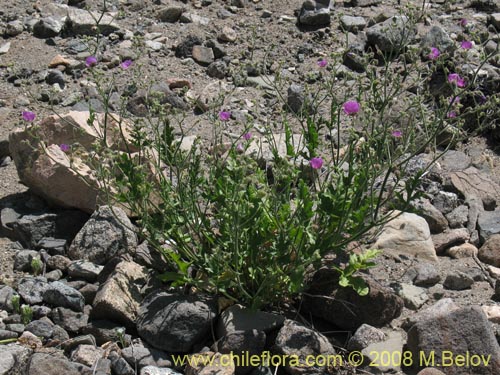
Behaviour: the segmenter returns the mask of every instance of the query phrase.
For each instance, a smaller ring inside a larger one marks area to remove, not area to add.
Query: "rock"
[[[175,56],[179,58],[183,58],[192,57],[193,47],[196,45],[202,45],[202,40],[198,37],[193,35],[189,35],[180,43],[176,46],[175,51]]]
[[[207,69],[207,73],[210,77],[214,78],[223,79],[225,78],[229,71],[229,69],[226,63],[222,60],[217,60],[209,65]]]
[[[435,368],[424,368],[423,370],[419,371],[417,375],[446,375],[441,371]]]
[[[478,258],[483,262],[491,265],[496,267],[500,267],[500,234],[494,234],[483,244],[479,250],[478,254]]]
[[[10,324],[6,324],[5,328],[9,331],[14,332],[17,334],[19,334],[23,333],[25,329],[25,325],[20,323],[12,323]]]
[[[78,290],[84,296],[85,304],[88,305],[92,305],[94,302],[97,293],[99,288],[99,286],[95,284],[88,284]]]
[[[181,15],[180,20],[181,23],[192,23],[201,25],[206,26],[210,24],[210,19],[206,17],[203,17],[193,13],[186,12]]]
[[[464,228],[467,223],[469,219],[469,208],[465,205],[461,205],[457,207],[452,211],[446,215],[446,218],[451,229],[452,228]]]
[[[500,322],[500,307],[496,305],[492,306],[488,306],[484,305],[485,306],[481,306],[481,307],[487,318],[491,323],[499,324]]]
[[[270,139],[267,137],[256,138],[251,140],[249,145],[245,152],[245,154],[255,159],[262,168],[268,169],[272,164],[274,157],[273,149],[275,148],[279,157],[282,158],[287,158],[286,134],[282,133],[274,133]],[[305,148],[304,139],[302,135],[298,134],[292,134],[290,142],[293,146],[295,154],[299,155]]]
[[[172,4],[172,5],[163,8],[158,11],[158,19],[162,22],[174,23],[178,21],[185,9],[181,6]]]
[[[478,222],[479,231],[480,237],[482,242],[486,241],[492,236],[496,234],[500,234],[500,207],[494,211],[483,211],[479,213]]]
[[[172,294],[162,291],[158,291],[147,296],[141,304],[137,320],[137,330],[140,336],[147,342],[156,348],[172,352],[186,352],[192,349],[193,346],[203,340],[210,331],[211,324],[217,315],[217,304],[213,297],[207,297],[196,295],[189,296]]]
[[[454,246],[459,245],[466,242],[470,239],[470,235],[467,229],[462,228],[456,229],[448,230],[442,233],[432,236],[432,241],[433,241],[436,253],[439,255],[443,254],[447,248]]]
[[[111,361],[111,369],[113,374],[116,375],[136,375],[136,373],[134,369],[128,364],[126,360],[114,352],[111,352],[109,356],[108,357]]]
[[[58,307],[53,309],[50,315],[51,320],[56,324],[60,326],[67,331],[74,333],[79,332],[82,328],[86,326],[89,318],[87,314],[80,312],[76,312],[62,307]]]
[[[82,312],[84,307],[84,299],[81,293],[75,289],[59,281],[55,281],[48,284],[48,286],[43,293],[43,298],[44,302],[56,307],[66,307],[78,312]]]
[[[478,251],[477,247],[472,244],[468,243],[466,243],[461,245],[452,247],[446,250],[446,255],[447,255],[455,259],[466,258],[470,258],[474,257],[478,255]]]
[[[253,330],[231,332],[227,334],[214,344],[215,348],[215,351],[223,354],[240,353],[249,353],[250,356],[262,354],[266,344],[266,335],[263,331]],[[249,373],[254,367],[248,365],[244,366],[236,361],[235,362],[235,375],[241,375]]]
[[[439,191],[433,198],[432,203],[438,210],[444,214],[448,214],[458,206],[458,198],[457,194],[451,192]]]
[[[6,42],[8,43],[2,43],[4,44],[0,45],[0,56],[6,54],[10,50],[11,42]],[[7,156],[2,156],[5,157]]]
[[[71,353],[71,361],[81,363],[87,366],[92,367],[96,364],[97,361],[103,358],[104,353],[104,349],[97,347],[93,345],[80,345]]]
[[[65,255],[68,242],[66,239],[60,239],[48,238],[44,237],[37,243],[36,248],[37,250],[43,249],[47,251],[51,256],[58,255]],[[80,230],[84,223],[81,223]]]
[[[140,369],[147,366],[168,367],[172,367],[171,357],[168,353],[158,350],[151,348],[140,347],[134,346],[128,346],[122,350],[122,355],[125,360],[134,368],[136,367]]]
[[[440,233],[448,228],[448,222],[440,210],[439,210],[431,204],[429,200],[425,199],[421,199],[413,203],[414,207],[419,211],[420,216],[424,218],[428,224],[430,230],[432,234]]]
[[[391,221],[384,226],[373,247],[387,251],[395,251],[398,253],[416,257],[430,261],[437,261],[436,252],[432,240],[428,224],[424,219],[414,214],[408,213],[403,213]]]
[[[49,286],[46,278],[38,276],[40,277],[29,277],[23,278],[19,281],[18,286],[18,291],[21,296],[25,302],[31,305],[38,304],[42,303],[43,299],[43,295]]]
[[[488,22],[491,24],[498,30],[500,29],[500,13],[491,13],[488,18]]]
[[[34,259],[40,260],[40,255],[37,251],[31,250],[20,250],[15,253],[14,259],[14,269],[18,271],[30,272],[32,269],[32,263]]]
[[[202,65],[208,65],[214,62],[215,57],[212,49],[211,48],[198,45],[194,45],[196,46],[193,46],[192,55],[193,59],[197,62]]]
[[[107,319],[119,322],[128,326],[134,326],[140,304],[142,300],[141,290],[147,281],[148,273],[145,268],[133,262],[121,261],[103,285],[101,284],[93,302],[92,318],[97,319]]]
[[[407,347],[413,354],[413,358],[421,358],[424,354],[426,359],[433,354],[436,363],[442,364],[445,374],[470,374],[470,368],[458,366],[451,362],[449,352],[455,359],[459,355],[465,355],[470,352],[475,355],[492,356],[487,366],[482,365],[474,366],[474,374],[497,374],[500,370],[500,349],[487,318],[479,306],[472,306],[444,311],[438,314],[432,314],[421,312],[417,321],[408,331]],[[422,368],[425,362],[420,362]],[[450,366],[444,367],[447,362]]]
[[[32,349],[22,345],[15,343],[17,344],[0,345],[0,374],[5,375],[22,375],[26,374],[26,370],[30,360]]]
[[[299,23],[303,25],[310,26],[320,26],[329,25],[331,20],[330,13],[330,0],[306,0],[302,5],[299,16]]]
[[[99,265],[104,264],[112,258],[122,254],[133,254],[137,245],[137,237],[133,229],[134,227],[123,210],[117,207],[104,206],[100,206],[76,236],[71,245],[68,252],[68,256],[72,259],[86,260]]]
[[[388,358],[395,358],[404,352],[402,347],[405,343],[403,336],[400,332],[390,332],[387,336],[387,338],[381,341],[372,343],[362,351],[364,358],[364,364],[377,363],[381,366],[377,366],[379,371],[386,373],[394,373],[401,370],[400,365],[397,361],[381,361],[381,353],[387,353]]]
[[[468,275],[462,272],[458,271],[458,272],[448,274],[443,284],[445,288],[452,290],[463,290],[468,289],[474,284],[474,280]]]
[[[131,344],[131,336],[128,334],[119,334],[120,330],[124,329],[126,327],[117,327],[117,324],[114,322],[106,320],[91,320],[89,324],[81,330],[82,333],[90,336],[94,338],[97,345],[101,346],[107,342],[111,341],[118,342],[123,341],[127,346]]]
[[[50,69],[47,74],[46,79],[45,77],[46,82],[50,85],[58,84],[61,89],[64,89],[65,85],[66,84],[64,75],[60,70],[56,69]]]
[[[10,330],[0,329],[0,340],[4,340],[17,339],[19,335],[18,332],[15,332]],[[1,361],[0,364],[1,366]]]
[[[39,242],[46,237],[57,237],[72,240],[76,234],[82,227],[89,216],[82,212],[74,210],[62,210],[57,212],[41,213],[37,214],[21,215],[19,219],[10,224],[13,231],[13,238],[20,241],[26,248],[35,248]]]
[[[98,190],[91,185],[96,182],[90,167],[84,162],[85,158],[72,154],[71,162],[68,154],[61,150],[60,145],[65,144],[70,146],[78,143],[81,152],[90,150],[94,142],[98,141],[103,133],[104,113],[96,113],[94,123],[89,124],[90,112],[84,112],[72,111],[66,114],[60,114],[47,117],[39,123],[39,130],[34,135],[31,127],[19,128],[9,134],[9,147],[21,181],[38,195],[57,205],[65,207],[75,207],[87,212],[91,213],[104,198],[99,198]],[[132,125],[129,121],[121,120],[117,115],[107,116],[106,139],[110,148],[117,151],[126,151],[128,147],[133,152],[138,151],[131,141],[130,131]],[[51,235],[46,235],[42,237],[67,238],[67,236]]]
[[[287,93],[287,104],[289,109],[293,112],[299,114],[305,111],[307,112],[311,111],[311,99],[306,94],[303,86],[295,84],[289,86]]]
[[[384,340],[386,336],[384,332],[378,329],[367,324],[362,324],[356,331],[349,341],[347,346],[347,350],[352,351],[360,351],[364,349],[370,345],[374,343],[380,342]]]
[[[441,53],[447,53],[452,54],[455,49],[455,43],[450,37],[446,31],[441,27],[436,25],[431,27],[427,34],[422,37],[421,46],[423,50],[422,53],[425,55],[430,52],[430,48],[434,47],[438,49]]]
[[[98,266],[93,263],[81,260],[77,260],[70,263],[67,269],[68,275],[74,278],[81,279],[85,280],[89,282],[95,282],[98,276],[102,270],[104,266]]]
[[[27,375],[59,375],[63,374],[68,375],[81,375],[79,371],[77,366],[68,360],[61,354],[57,355],[57,356],[52,353],[48,354],[44,353],[36,353],[31,357],[31,361],[29,361],[29,365]]]
[[[223,42],[235,42],[237,39],[237,32],[233,29],[227,26],[224,26],[221,32],[218,36],[218,40],[222,41]]]
[[[5,35],[6,35],[10,37],[14,37],[20,34],[24,31],[24,27],[23,23],[19,20],[15,20],[7,23],[5,29]]]
[[[145,46],[149,49],[153,51],[160,51],[164,48],[164,44],[161,42],[152,40],[148,40],[145,42]]]
[[[384,53],[395,53],[400,54],[407,45],[410,44],[415,34],[414,30],[411,29],[409,19],[405,16],[394,16],[383,22],[375,25],[368,28],[366,33],[369,44],[379,49]]]
[[[355,330],[363,324],[368,324],[377,327],[383,326],[391,321],[400,315],[404,305],[404,301],[389,288],[384,287],[372,279],[366,276],[361,276],[369,288],[369,293],[365,296],[361,296],[351,288],[346,288],[338,287],[338,274],[335,270],[321,269],[315,275],[308,291],[311,296],[306,295],[303,306],[309,312],[313,315],[321,318],[343,329],[350,330]]]
[[[440,281],[440,276],[436,268],[432,264],[426,263],[420,263],[413,268],[416,274],[412,281],[414,285],[422,287],[429,287],[434,285]]]
[[[235,372],[235,368],[234,364],[232,360],[228,362],[225,358],[224,360],[222,354],[209,351],[190,355],[191,361],[187,363],[185,371],[185,375],[233,375]]]
[[[62,271],[63,272],[67,272],[67,270],[72,261],[68,258],[64,256],[60,255],[55,255],[50,257],[47,261],[47,266],[51,269],[58,269]]]
[[[351,6],[356,7],[367,7],[376,5],[381,3],[381,0],[351,0],[350,3]]]
[[[14,289],[6,285],[0,285],[0,310],[4,310],[10,313],[14,312],[14,307],[12,303],[13,297],[20,295]]]
[[[412,310],[418,310],[421,306],[427,302],[429,298],[425,289],[415,286],[409,284],[401,283],[393,284],[393,288],[399,296],[403,298],[406,307]]]
[[[119,26],[114,21],[114,17],[109,14],[90,11],[69,7],[66,22],[67,30],[76,35],[94,35],[98,34],[108,35],[119,30]],[[96,27],[96,20],[100,19],[99,27]]]
[[[143,368],[142,367],[140,374],[141,375],[183,375],[169,368],[161,368],[153,366],[147,366]],[[218,370],[220,371],[220,367]],[[225,374],[224,372],[221,373]],[[210,374],[210,372],[207,373]]]
[[[332,345],[325,336],[318,332],[301,325],[294,321],[287,319],[277,335],[273,349],[273,352],[283,355],[290,356],[296,356],[299,364],[292,365],[290,361],[285,362],[285,368],[288,373],[292,375],[299,374],[315,373],[325,369],[327,364],[321,366],[317,364],[312,369],[305,359],[309,356],[315,356],[322,355],[326,357],[335,355],[336,353]]]
[[[232,305],[223,311],[220,315],[215,328],[216,337],[221,338],[229,334],[242,331],[244,332],[253,330],[253,329],[267,333],[275,330],[281,328],[285,320],[285,317],[280,315],[259,311],[253,311],[240,305]]]
[[[359,16],[351,16],[345,15],[340,18],[340,24],[342,29],[351,32],[356,32],[362,30],[366,27],[366,21],[363,17]]]
[[[489,178],[488,176],[474,167],[470,167],[462,171],[458,171],[450,173],[449,178],[454,188],[458,191],[466,198],[473,196],[479,197],[482,201],[485,209],[492,209],[498,205],[500,197],[500,186]]]
[[[49,38],[53,37],[58,36],[62,29],[62,23],[55,19],[51,17],[47,17],[39,20],[34,24],[33,29],[33,33],[35,37],[42,38]]]
[[[31,322],[26,325],[25,330],[32,333],[36,336],[38,337],[42,337],[45,339],[52,337],[53,333],[53,329],[54,325],[49,319],[45,318],[45,320],[36,320]]]

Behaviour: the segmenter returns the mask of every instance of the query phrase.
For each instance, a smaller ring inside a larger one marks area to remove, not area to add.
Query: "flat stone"
[[[87,345],[83,344],[78,346],[71,354],[71,359],[73,362],[77,362],[85,365],[91,367],[95,365],[97,361],[103,358],[104,353],[104,349],[97,347],[94,345]]]
[[[500,234],[500,209],[496,209],[495,211],[483,211],[479,213],[478,222],[479,231],[480,237],[482,241],[486,241],[492,236],[496,234]]]
[[[392,285],[398,295],[403,298],[406,307],[412,310],[417,310],[424,304],[429,300],[426,289],[415,286],[408,284],[403,283]]]
[[[449,176],[452,184],[465,198],[472,196],[477,196],[482,200],[484,207],[494,207],[499,204],[500,194],[500,186],[493,181],[485,174],[474,167],[470,167],[462,171],[451,172]]]
[[[364,17],[358,16],[351,16],[345,15],[340,18],[340,23],[342,28],[347,31],[356,31],[363,30],[366,26],[366,21]]]
[[[381,361],[382,353],[390,358],[395,358],[403,353],[403,348],[405,341],[401,332],[393,331],[388,334],[384,340],[372,343],[361,351],[365,360],[364,364],[375,363],[381,364],[377,368],[383,372],[390,373],[396,372],[401,370],[400,366],[397,361]]]
[[[89,317],[88,315],[82,312],[76,312],[72,310],[61,307],[58,307],[53,309],[50,315],[51,320],[56,324],[60,326],[67,331],[74,333],[78,332],[87,325]]]
[[[474,280],[468,275],[462,272],[458,271],[447,275],[447,276],[443,284],[445,288],[452,290],[463,290],[468,289],[474,284]]]
[[[204,47],[199,45],[195,45],[194,47],[193,45],[192,55],[194,60],[202,65],[208,65],[215,61],[215,57],[212,48]]]
[[[466,242],[470,239],[470,235],[469,231],[465,228],[456,229],[448,230],[442,233],[432,236],[432,240],[434,244],[435,250],[438,255],[442,255],[446,250],[448,248],[462,244]]]
[[[98,276],[104,267],[103,266],[95,265],[94,263],[81,260],[77,260],[72,262],[68,267],[67,271],[70,276],[77,279],[82,279],[87,281],[92,282],[96,281]]]
[[[50,283],[43,293],[43,298],[44,302],[56,307],[66,307],[78,312],[82,312],[84,307],[84,298],[82,294],[75,289],[59,281],[55,281]]]

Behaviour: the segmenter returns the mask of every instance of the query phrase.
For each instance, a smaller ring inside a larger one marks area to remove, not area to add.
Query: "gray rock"
[[[395,352],[396,354],[403,353],[403,348],[405,341],[401,332],[394,331],[389,333],[386,339],[379,342],[372,343],[362,351],[365,360],[364,364],[374,363],[380,360],[381,353],[388,353],[393,357]],[[380,361],[378,368],[378,371],[385,373],[396,373],[402,370],[397,361]]]
[[[433,197],[432,203],[436,208],[444,214],[448,214],[458,206],[458,198],[457,194],[450,192],[440,191]]]
[[[7,42],[0,45],[0,56],[4,54],[8,53],[9,49],[10,51],[11,42]]]
[[[367,29],[367,35],[368,43],[385,53],[401,53],[406,46],[411,43],[415,33],[411,26],[409,19],[405,16],[395,16],[379,24],[372,26]]]
[[[114,17],[106,13],[89,12],[87,10],[70,7],[68,10],[68,15],[66,19],[66,25],[68,30],[77,35],[94,35],[98,33],[106,35],[119,31],[119,26],[114,21]],[[100,19],[99,28],[96,27],[96,19]]]
[[[57,340],[62,343],[65,342],[70,339],[70,337],[68,333],[65,329],[58,325],[54,325],[53,328],[52,340]]]
[[[56,307],[66,307],[78,312],[82,312],[84,307],[84,298],[82,294],[75,289],[59,281],[55,281],[50,283],[46,289],[43,294],[43,298],[44,302]]]
[[[266,343],[266,335],[264,332],[253,329],[254,330],[242,331],[238,331],[229,333],[218,341],[214,346],[216,350],[213,350],[222,354],[239,353],[249,353],[250,356],[255,355],[260,355],[264,350]],[[235,363],[235,375],[242,375],[251,371],[254,368],[250,366],[242,366]]]
[[[70,357],[71,361],[80,363],[85,365],[91,367],[95,366],[98,361],[103,357],[104,353],[104,349],[100,347],[93,345],[81,344],[72,352]]]
[[[48,284],[46,278],[42,277],[28,277],[20,279],[18,286],[18,291],[21,296],[25,302],[31,305],[40,304],[43,300],[43,295],[48,288]]]
[[[24,27],[23,23],[19,20],[16,20],[8,22],[5,28],[5,34],[10,37],[14,37],[20,34],[24,31]]]
[[[71,263],[68,267],[67,271],[69,276],[78,279],[82,279],[87,281],[92,282],[96,281],[98,276],[102,270],[104,266],[95,265],[94,263],[81,260],[76,260]]]
[[[493,235],[500,234],[500,209],[496,209],[495,211],[483,211],[479,213],[478,222],[479,231],[480,237],[482,242],[484,242]]]
[[[273,351],[282,355],[292,356],[297,356],[300,366],[295,366],[285,365],[287,372],[292,375],[297,374],[314,373],[319,372],[327,367],[321,366],[316,365],[312,368],[310,367],[305,370],[303,366],[307,366],[305,361],[307,356],[313,356],[322,355],[327,356],[336,354],[335,350],[332,345],[325,336],[318,332],[301,325],[293,320],[286,319],[282,328],[279,331],[276,338]]]
[[[62,29],[63,24],[59,21],[51,17],[47,17],[39,20],[34,24],[33,29],[33,33],[36,37],[41,38],[48,38],[58,36]]]
[[[56,69],[50,69],[45,79],[46,81],[49,85],[58,84],[61,89],[63,89],[64,88],[66,83],[64,75],[60,70]]]
[[[478,258],[483,262],[492,265],[496,267],[500,267],[500,234],[495,234],[488,238],[488,240],[483,244],[479,250],[478,254]]]
[[[193,13],[185,12],[181,14],[180,18],[180,22],[183,23],[193,23],[205,26],[209,25],[210,21],[210,19],[206,17],[203,17]]]
[[[98,291],[99,287],[98,285],[94,284],[88,284],[78,290],[84,297],[86,306],[87,305],[91,305],[94,303],[95,297]]]
[[[367,324],[364,324],[359,327],[351,338],[348,343],[347,349],[350,351],[360,351],[368,346],[373,343],[379,342],[384,340],[386,336],[383,331]]]
[[[100,206],[92,215],[88,221],[77,235],[72,243],[68,252],[68,256],[72,259],[77,260],[86,260],[99,265],[106,263],[109,259],[122,254],[133,253],[137,245],[137,237],[133,229],[134,227],[123,210],[116,207],[104,206]]]
[[[137,316],[140,304],[143,298],[141,291],[147,281],[148,272],[145,268],[133,262],[122,261],[118,264],[105,283],[101,284],[93,303],[92,318],[97,319],[107,319],[119,322],[127,326],[134,326]]]
[[[222,60],[217,60],[209,65],[207,69],[207,73],[210,77],[214,78],[223,79],[228,75],[229,69],[226,63]]]
[[[293,112],[299,114],[305,111],[311,111],[310,98],[306,94],[303,86],[297,84],[293,84],[289,86],[287,93],[287,104],[289,109]]]
[[[393,284],[393,288],[399,296],[403,298],[405,305],[408,309],[414,310],[418,310],[421,306],[427,302],[429,298],[427,295],[426,289],[416,286],[408,284],[402,283]]]
[[[381,3],[381,0],[351,0],[350,3],[351,6],[358,7],[367,7],[377,5]]]
[[[116,352],[112,352],[108,357],[111,361],[111,365],[112,373],[115,375],[136,375],[135,369],[131,367],[126,360],[118,355],[115,356]]]
[[[19,337],[19,333],[6,329],[0,329],[0,340],[5,340],[16,339]],[[1,363],[0,361],[0,365],[1,367]]]
[[[195,61],[202,65],[208,65],[214,62],[215,57],[212,49],[208,47],[206,47],[199,45],[194,45],[192,51],[192,56]]]
[[[72,310],[61,307],[57,307],[52,310],[50,317],[53,322],[61,327],[65,330],[70,332],[75,333],[79,332],[82,328],[86,326],[88,322],[88,315],[84,313],[80,312],[76,312]]]
[[[13,306],[12,301],[13,297],[18,295],[18,292],[17,292],[12,288],[6,285],[0,285],[0,310],[4,310],[10,313],[14,312],[13,311]]]
[[[240,305],[233,305],[224,310],[221,314],[217,322],[216,329],[216,334],[217,338],[221,338],[231,333],[245,331],[250,331],[254,329],[268,333],[277,329],[281,328],[285,320],[285,316],[259,311],[253,311]]]
[[[497,30],[500,30],[500,13],[491,13],[488,18],[488,22],[494,26]]]
[[[53,353],[48,354],[44,353],[36,353],[31,357],[31,361],[29,361],[29,366],[28,370],[27,375],[59,375],[63,374],[68,375],[81,375],[81,374],[76,365],[65,358],[63,354],[56,353],[57,355]]]
[[[448,228],[448,222],[444,215],[436,207],[432,205],[428,199],[420,199],[412,204],[419,212],[420,216],[422,216],[426,221],[432,234],[440,233]]]
[[[54,324],[49,320],[45,318],[45,320],[36,320],[31,322],[26,325],[25,330],[30,332],[34,334],[34,335],[38,337],[42,337],[46,339],[52,337],[53,334]]]
[[[6,330],[17,333],[17,334],[21,334],[23,333],[25,329],[25,325],[20,323],[13,323],[9,324],[6,324]]]
[[[31,250],[20,250],[15,253],[14,259],[14,269],[18,271],[30,272],[32,268],[31,265],[34,258],[40,260],[40,255],[37,251]]]
[[[413,280],[414,285],[422,287],[429,287],[434,285],[440,281],[440,276],[438,270],[432,264],[426,263],[420,263],[414,267],[416,274],[415,278]]]
[[[141,375],[181,375],[181,373],[175,371],[169,368],[163,368],[152,366],[147,366],[143,368],[142,367],[140,374]]]
[[[362,276],[369,289],[369,293],[365,296],[361,296],[351,288],[346,288],[338,287],[338,273],[334,270],[323,268],[315,273],[311,283],[303,305],[305,309],[313,315],[321,318],[346,330],[354,330],[365,323],[376,327],[380,327],[385,325],[401,314],[405,302],[390,289],[383,286],[367,276]]]
[[[37,250],[43,249],[47,251],[50,255],[65,255],[68,242],[66,239],[43,238],[42,238],[37,244],[36,247]]]
[[[50,307],[41,305],[33,305],[35,306],[31,306],[33,313],[34,320],[35,319],[40,319],[40,318],[48,316],[51,312],[52,310]]]
[[[465,205],[461,205],[457,207],[452,211],[446,215],[446,218],[451,229],[452,228],[462,228],[467,224],[469,216],[469,208]]]
[[[63,272],[60,270],[52,270],[54,271],[47,272],[45,275],[45,276],[49,282],[53,281],[57,281],[61,279],[63,276]]]
[[[161,42],[152,40],[148,40],[145,42],[145,46],[149,49],[153,51],[160,51],[164,48],[164,44]]]
[[[127,346],[131,344],[131,336],[128,334],[119,334],[118,329],[122,329],[125,327],[117,327],[117,323],[106,320],[91,320],[87,326],[82,329],[82,333],[89,335],[95,338],[96,344],[100,346],[110,341],[120,342],[122,339]]]
[[[340,22],[341,28],[347,31],[354,32],[356,32],[362,30],[366,27],[366,21],[363,17],[359,16],[351,16],[345,15],[340,18]]]
[[[62,271],[63,272],[67,272],[67,270],[70,264],[71,264],[71,260],[68,258],[64,256],[60,255],[55,255],[50,257],[47,261],[47,266],[51,269],[58,269]]]
[[[181,6],[172,4],[172,5],[163,8],[158,11],[158,18],[160,21],[165,22],[174,23],[178,21],[185,9]]]
[[[468,275],[462,272],[458,271],[453,273],[448,274],[443,284],[445,288],[452,290],[463,290],[468,289],[474,284],[474,280]]]
[[[203,340],[210,331],[210,328],[217,315],[217,304],[215,298],[195,295],[188,296],[171,294],[163,291],[154,292],[145,298],[140,307],[137,322],[137,330],[140,336],[151,345],[159,349],[174,352],[186,352],[192,349],[193,346]]]
[[[172,366],[171,356],[167,353],[162,351],[151,348],[147,348],[139,346],[128,346],[122,350],[122,357],[134,368],[137,366],[138,369],[148,366],[168,367]]]
[[[32,351],[31,349],[25,346],[17,344],[10,344],[6,345],[0,345],[0,374],[5,375],[25,375],[26,371]]]
[[[422,53],[427,54],[430,52],[430,48],[433,47],[437,48],[442,53],[452,53],[456,47],[455,48],[455,43],[444,29],[439,26],[433,26],[426,35],[424,35],[421,42],[421,46],[423,49]]]
[[[421,358],[423,354],[427,359],[434,352],[435,363],[444,364],[446,360],[442,354],[447,351],[453,353],[453,358],[470,353],[477,355],[491,356],[489,366],[474,366],[473,374],[500,374],[500,349],[487,318],[481,308],[476,306],[451,309],[445,309],[437,313],[431,313],[427,310],[419,313],[417,321],[408,331],[407,347],[413,354],[414,358]],[[470,374],[471,369],[465,366],[461,367],[454,365],[448,359],[448,363],[453,366],[440,368],[448,375],[461,375]]]
[[[444,254],[447,249],[453,246],[459,245],[466,242],[470,239],[470,234],[467,229],[463,228],[448,230],[442,233],[432,236],[432,240],[434,244],[435,250],[438,255]]]
[[[303,4],[299,16],[299,23],[303,25],[310,26],[320,26],[329,25],[331,20],[330,11],[330,0],[306,0]]]
[[[492,210],[497,206],[500,201],[500,185],[491,179],[489,175],[481,171],[474,167],[470,167],[461,171],[456,171],[449,174],[449,178],[453,187],[463,196],[469,201],[472,197],[478,197],[481,199],[484,209],[488,210]]]
[[[202,45],[202,40],[198,37],[193,35],[189,35],[180,43],[176,46],[175,52],[175,56],[181,58],[183,58],[192,57],[192,53],[194,45]]]

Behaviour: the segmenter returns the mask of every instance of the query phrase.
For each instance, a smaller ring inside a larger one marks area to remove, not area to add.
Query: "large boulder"
[[[9,135],[9,148],[19,174],[20,180],[37,194],[58,205],[65,207],[73,207],[91,213],[103,199],[99,197],[98,185],[91,168],[85,161],[90,159],[88,154],[95,143],[102,141],[105,134],[107,148],[118,151],[137,151],[131,140],[130,133],[132,124],[115,115],[96,114],[93,122],[88,111],[72,111],[64,115],[53,115],[42,120],[38,125],[17,129]]]

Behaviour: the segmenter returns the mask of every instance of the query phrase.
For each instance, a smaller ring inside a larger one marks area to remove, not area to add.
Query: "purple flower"
[[[356,101],[348,101],[343,104],[343,108],[344,112],[348,115],[354,115],[359,112],[360,108],[360,104]]]
[[[133,63],[132,60],[128,59],[126,60],[124,60],[120,65],[121,68],[125,70],[129,68],[132,64]]]
[[[244,145],[243,147],[242,143],[238,143],[236,147],[236,151],[240,153],[243,153],[244,151]]]
[[[91,67],[97,64],[97,60],[95,56],[89,56],[85,59],[85,63],[86,67]]]
[[[68,152],[70,150],[70,146],[67,144],[60,144],[60,146],[59,146],[61,151],[66,152]]]
[[[439,49],[435,47],[431,47],[431,51],[428,56],[429,59],[433,60],[437,59],[440,55],[440,53]]]
[[[315,157],[311,159],[309,163],[312,168],[315,169],[319,169],[322,167],[323,163],[323,159],[320,157]]]
[[[249,133],[245,133],[243,136],[244,140],[248,140],[247,141],[251,139],[252,135],[252,134],[248,132]]]
[[[25,121],[30,122],[34,121],[36,117],[36,114],[34,112],[28,111],[23,111],[22,113],[22,117]]]
[[[450,73],[448,76],[448,81],[449,83],[453,83],[458,87],[462,88],[466,86],[465,81],[459,74],[455,73]]]
[[[468,20],[464,18],[463,18],[459,21],[459,25],[463,27],[464,27],[468,24]]]
[[[396,130],[392,132],[392,136],[396,138],[401,138],[402,136],[402,132],[398,130]]]
[[[462,49],[466,49],[467,50],[472,48],[473,46],[472,42],[470,41],[462,41],[461,43],[461,47]]]
[[[222,121],[227,121],[229,120],[231,116],[231,112],[227,111],[220,111],[219,114],[219,119]]]
[[[458,96],[454,96],[456,97],[453,97],[449,99],[449,103],[452,105],[459,104],[460,102],[460,98]]]
[[[457,113],[455,111],[451,111],[447,113],[447,118],[455,118],[457,117]]]
[[[322,59],[318,61],[317,60],[317,65],[321,68],[322,68],[326,67],[328,63],[327,60],[323,59]]]

